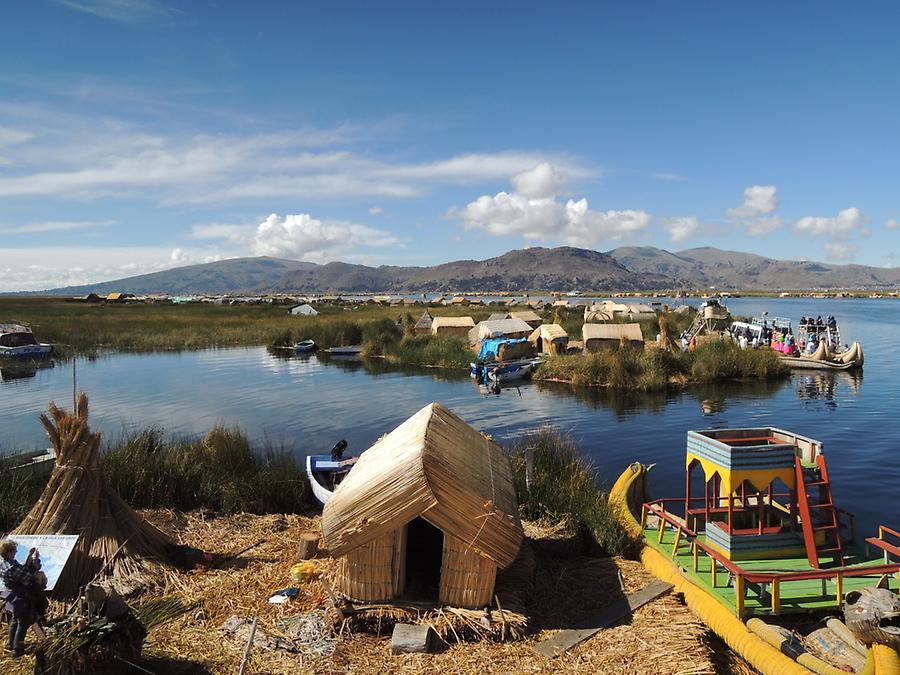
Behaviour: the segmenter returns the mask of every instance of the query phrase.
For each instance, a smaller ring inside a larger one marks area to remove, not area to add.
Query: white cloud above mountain
[[[601,211],[590,209],[586,198],[563,202],[557,197],[566,187],[568,179],[566,171],[547,163],[540,163],[529,169],[513,175],[510,180],[515,188],[513,192],[500,192],[494,195],[482,195],[462,208],[453,208],[448,213],[449,217],[458,221],[463,228],[469,230],[482,230],[496,236],[518,235],[528,240],[544,240],[561,242],[575,246],[592,247],[604,242],[617,241],[637,236],[650,224],[652,217],[644,210],[615,210]]]
[[[681,242],[691,238],[699,232],[700,228],[700,222],[696,216],[687,216],[689,217],[666,218],[661,220],[662,229],[666,232],[672,242]]]
[[[761,215],[773,212],[778,208],[779,203],[776,186],[770,185],[755,185],[747,187],[744,191],[744,199],[742,204],[727,211],[728,215],[733,218],[742,218]]]
[[[866,220],[862,212],[857,207],[852,207],[840,211],[836,216],[828,217],[807,216],[799,219],[792,225],[797,233],[841,239],[845,238],[861,229]]]

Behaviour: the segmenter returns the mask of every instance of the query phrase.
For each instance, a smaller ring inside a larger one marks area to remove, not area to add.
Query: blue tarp
[[[515,344],[528,342],[528,338],[487,338],[482,340],[481,345],[481,349],[478,356],[478,361],[484,361],[495,360],[502,344]]]

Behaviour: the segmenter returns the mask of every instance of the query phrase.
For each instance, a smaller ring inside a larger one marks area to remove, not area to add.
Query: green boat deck
[[[694,558],[691,545],[682,537],[676,556],[672,555],[676,534],[671,526],[664,529],[662,541],[658,542],[659,531],[653,522],[648,524],[644,531],[645,543],[669,558],[693,581],[721,602],[733,612],[737,613],[737,597],[734,581],[729,572],[718,563],[715,588],[712,582],[713,559],[700,550],[698,556],[698,570],[694,573]],[[779,614],[824,612],[839,609],[836,579],[812,579],[810,580],[782,581],[779,585]],[[743,560],[733,563],[748,573],[783,572],[803,572],[812,570],[806,557],[798,558],[755,560]],[[745,588],[742,617],[773,615],[770,584],[759,584],[747,582]],[[863,546],[848,543],[845,547],[845,566],[877,566],[884,562],[878,550],[867,556]],[[881,577],[880,573],[867,576],[843,577],[843,595],[851,591],[874,586]],[[890,588],[897,591],[900,581],[895,574],[889,577]],[[697,538],[705,544],[705,535],[700,534]]]

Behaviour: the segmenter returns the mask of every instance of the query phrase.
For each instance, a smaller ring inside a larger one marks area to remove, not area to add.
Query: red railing
[[[669,498],[656,500],[642,504],[641,528],[645,530],[648,515],[652,514],[660,519],[659,532],[659,542],[661,543],[667,525],[676,530],[672,550],[672,558],[677,555],[683,540],[689,544],[693,559],[693,570],[695,574],[699,572],[699,553],[703,552],[711,561],[710,572],[711,585],[714,589],[717,584],[717,566],[721,566],[734,577],[735,603],[738,616],[743,616],[747,583],[770,585],[771,607],[773,613],[778,614],[780,610],[780,586],[784,583],[817,579],[834,580],[836,587],[836,605],[841,606],[843,602],[843,580],[847,578],[893,574],[900,571],[900,563],[886,563],[882,565],[849,566],[793,572],[748,572],[713,548],[698,539],[697,534],[687,526],[687,522],[666,509],[666,502],[684,506],[686,500]],[[879,540],[883,541],[885,533],[900,538],[900,534],[882,525],[879,529]]]

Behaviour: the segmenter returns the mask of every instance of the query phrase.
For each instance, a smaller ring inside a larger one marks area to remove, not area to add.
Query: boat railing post
[[[695,539],[692,543],[693,565],[693,569],[694,573],[697,573],[699,568],[699,544]]]
[[[773,577],[771,584],[771,606],[773,614],[778,615],[780,611],[780,581],[777,577]]]
[[[712,588],[716,588],[716,584],[717,580],[716,578],[717,574],[716,566],[717,564],[716,560],[714,556],[710,556],[711,560],[711,568],[710,572],[711,576],[711,584]]]
[[[737,574],[735,578],[735,587],[736,609],[738,618],[742,618],[744,611],[745,589],[745,581],[742,574]]]
[[[640,525],[642,531],[646,528],[648,509],[647,503],[642,504]]]
[[[839,571],[836,576],[836,603],[838,607],[841,607],[843,603],[843,574]]]
[[[674,541],[672,551],[672,556],[674,559],[677,555],[679,545],[682,534],[682,528],[680,524],[676,529]]]
[[[658,543],[662,544],[666,524],[666,520],[662,515],[660,518],[660,522],[658,534]]]

